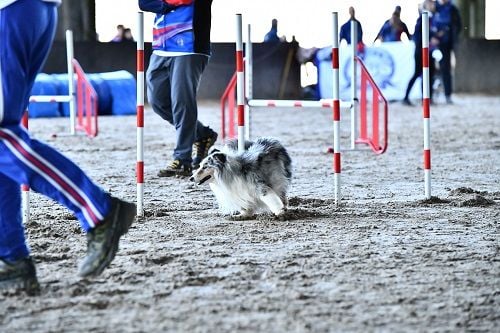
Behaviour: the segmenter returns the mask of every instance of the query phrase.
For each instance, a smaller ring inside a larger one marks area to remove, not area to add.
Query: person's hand
[[[439,39],[435,37],[431,37],[430,42],[431,45],[435,46],[439,45]]]
[[[166,3],[172,6],[178,6],[189,5],[195,1],[193,0],[162,0]]]

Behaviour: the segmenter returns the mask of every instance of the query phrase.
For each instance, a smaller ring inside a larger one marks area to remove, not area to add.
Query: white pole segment
[[[357,127],[357,114],[356,110],[357,92],[357,68],[355,58],[356,58],[357,46],[358,42],[357,37],[358,35],[357,30],[358,26],[355,20],[351,20],[350,28],[351,32],[351,59],[352,63],[351,70],[351,101],[352,105],[351,112],[351,149],[356,149]]]
[[[72,62],[74,58],[73,35],[72,30],[66,30],[66,40],[67,58],[68,80],[68,93],[70,97],[69,103],[70,121],[70,134],[75,136],[76,132],[76,102],[75,93],[74,70]]]

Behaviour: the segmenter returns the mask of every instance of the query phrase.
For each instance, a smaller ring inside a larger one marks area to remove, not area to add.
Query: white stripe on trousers
[[[56,174],[70,187],[81,196],[88,206],[89,208],[99,220],[103,220],[103,216],[97,209],[87,195],[80,190],[74,183],[58,170],[55,166],[31,149],[32,148],[23,141],[11,131],[3,128],[4,132],[12,137],[33,157],[50,169]],[[29,167],[36,172],[62,193],[69,200],[82,211],[88,223],[91,227],[95,227],[95,223],[87,211],[86,207],[78,202],[74,197],[63,188],[53,179],[29,161],[13,146],[8,141],[4,141],[6,145],[16,157]]]

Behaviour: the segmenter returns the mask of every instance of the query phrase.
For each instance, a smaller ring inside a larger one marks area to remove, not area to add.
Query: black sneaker
[[[404,98],[406,99],[403,99],[402,103],[405,105],[410,106],[414,106],[408,98]]]
[[[24,258],[11,263],[0,259],[0,291],[13,291],[24,290],[29,295],[34,295],[40,292],[40,288],[36,274],[36,270],[32,259],[30,257]]]
[[[162,169],[158,172],[158,176],[161,177],[173,177],[177,176],[184,177],[188,177],[192,175],[192,171],[193,169],[191,165],[189,164],[184,164],[179,160],[174,160],[167,168],[163,169]]]
[[[127,232],[130,226],[134,221],[136,213],[136,208],[135,204],[131,203],[112,197],[111,208],[110,212],[101,224],[87,233],[87,254],[80,266],[79,274],[81,277],[96,276],[100,274],[111,263],[115,256],[119,246],[120,237]]]
[[[192,152],[192,158],[193,160],[192,165],[193,169],[198,169],[199,165],[201,162],[208,154],[209,149],[214,145],[217,139],[218,135],[215,131],[210,136],[202,139],[202,140],[194,142]]]

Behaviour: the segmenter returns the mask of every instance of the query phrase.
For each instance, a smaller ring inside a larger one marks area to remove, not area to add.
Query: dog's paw
[[[283,221],[285,221],[289,219],[289,217],[287,213],[288,211],[285,209],[283,209],[274,215],[276,220]]]
[[[249,214],[245,214],[235,213],[237,214],[232,214],[227,217],[228,220],[235,221],[240,221],[251,220],[255,219],[256,215],[255,214],[247,215]]]

